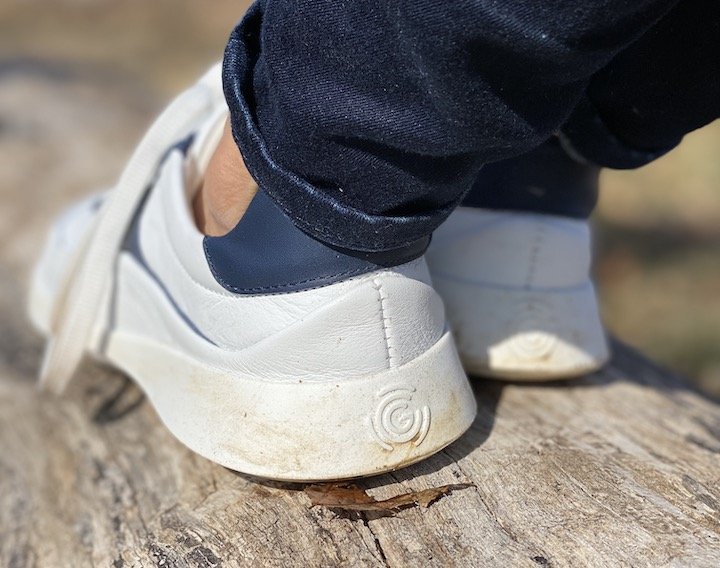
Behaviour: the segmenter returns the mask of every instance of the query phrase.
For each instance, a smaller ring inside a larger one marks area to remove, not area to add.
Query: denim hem
[[[678,142],[668,147],[657,149],[640,149],[631,147],[618,138],[607,126],[602,119],[596,107],[587,97],[583,97],[576,107],[571,116],[563,126],[558,136],[561,144],[569,156],[579,162],[596,166],[617,169],[633,169],[646,165],[675,148]]]
[[[394,216],[372,215],[340,203],[311,183],[283,167],[274,160],[255,119],[254,112],[253,70],[260,53],[254,53],[250,43],[259,42],[263,9],[257,2],[233,31],[226,48],[223,64],[223,88],[229,109],[233,137],[240,150],[248,170],[259,186],[292,221],[297,227],[316,239],[331,245],[361,252],[389,251],[413,245],[426,238],[454,209],[455,204],[443,208],[432,215]]]

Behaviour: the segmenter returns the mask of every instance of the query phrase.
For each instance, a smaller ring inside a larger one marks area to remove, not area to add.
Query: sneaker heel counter
[[[447,230],[431,246],[428,256],[434,278],[448,278],[494,286],[526,288],[564,288],[588,284],[591,261],[590,231],[587,222],[546,215],[507,213],[494,213],[476,212],[474,225],[456,230]]]
[[[301,378],[346,379],[370,374],[402,366],[425,352],[441,338],[445,328],[445,315],[441,298],[427,282],[399,273],[396,268],[370,273],[349,290],[339,289],[336,297],[321,308],[310,313],[284,331],[262,341],[254,348],[253,360],[266,361],[271,352],[273,370],[294,374]]]
[[[587,222],[545,215],[527,215],[516,220],[517,237],[514,245],[526,259],[526,272],[523,286],[529,288],[567,288],[588,285],[591,265],[591,246],[590,231]]]
[[[397,367],[405,364],[422,354],[439,340],[446,329],[444,305],[439,295],[428,282],[393,273],[383,273],[373,278],[372,284],[377,296],[379,316],[387,351],[388,367]]]

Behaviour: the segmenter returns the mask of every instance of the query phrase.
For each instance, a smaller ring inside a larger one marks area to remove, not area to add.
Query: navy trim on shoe
[[[204,237],[204,248],[207,261],[214,277],[227,290],[240,294],[283,293],[299,291],[327,285],[354,276],[406,263],[422,256],[431,241],[429,236],[399,249],[371,253],[346,250],[328,245],[311,237],[298,228],[265,192],[259,190],[242,219],[230,233],[221,237]]]

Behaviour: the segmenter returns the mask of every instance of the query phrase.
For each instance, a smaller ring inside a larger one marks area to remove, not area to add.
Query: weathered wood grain
[[[190,453],[170,436],[136,388],[122,376],[88,363],[64,399],[37,394],[32,380],[38,364],[41,342],[25,325],[21,301],[29,264],[42,236],[37,229],[47,222],[55,207],[83,185],[112,175],[122,159],[107,149],[130,141],[114,141],[112,124],[140,125],[147,112],[137,105],[118,105],[96,125],[91,121],[79,126],[79,147],[63,149],[43,136],[59,135],[64,121],[80,120],[83,108],[99,105],[107,93],[80,88],[71,81],[36,74],[0,84],[0,152],[7,157],[0,168],[0,197],[18,209],[0,213],[0,567],[263,566],[709,566],[720,566],[720,405],[694,392],[684,381],[663,371],[619,344],[612,364],[600,374],[565,383],[529,386],[475,381],[479,413],[471,432],[434,458],[405,470],[358,483],[380,500],[413,490],[467,483],[475,486],[445,495],[428,508],[414,507],[386,517],[312,507],[303,487],[263,482],[227,470]],[[53,101],[54,113],[38,116],[23,115],[30,102]],[[35,169],[27,153],[39,145],[46,150],[36,159],[44,167]],[[24,219],[16,211],[34,213]]]

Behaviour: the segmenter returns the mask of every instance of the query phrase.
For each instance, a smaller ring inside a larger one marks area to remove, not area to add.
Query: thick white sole
[[[590,280],[584,286],[547,290],[526,290],[491,286],[447,278],[433,274],[434,286],[446,301],[447,316],[452,326],[464,367],[470,374],[523,381],[544,381],[576,377],[598,370],[608,361],[609,355],[605,333],[600,319],[595,291]]]
[[[448,332],[435,346],[408,364],[379,374],[345,381],[280,383],[224,372],[202,364],[164,346],[150,343],[140,338],[113,334],[106,350],[107,358],[133,378],[147,394],[165,425],[184,444],[204,457],[234,470],[265,478],[287,481],[322,481],[374,475],[404,467],[434,454],[462,435],[475,418],[474,400]]]
[[[303,482],[333,480],[373,475],[398,469],[428,457],[460,437],[471,425],[476,415],[476,403],[449,331],[418,357],[402,365],[378,373],[342,380],[308,376],[302,379],[271,379],[228,370],[189,356],[165,342],[156,341],[122,329],[112,329],[104,338],[98,337],[95,355],[132,377],[145,392],[165,425],[183,444],[203,456],[228,468],[268,479]],[[150,278],[124,285],[114,299],[115,310],[129,312],[148,301],[147,293],[154,295],[154,307],[173,317],[174,311]],[[29,309],[32,320],[41,331],[48,332],[50,298],[39,277],[32,286]]]

